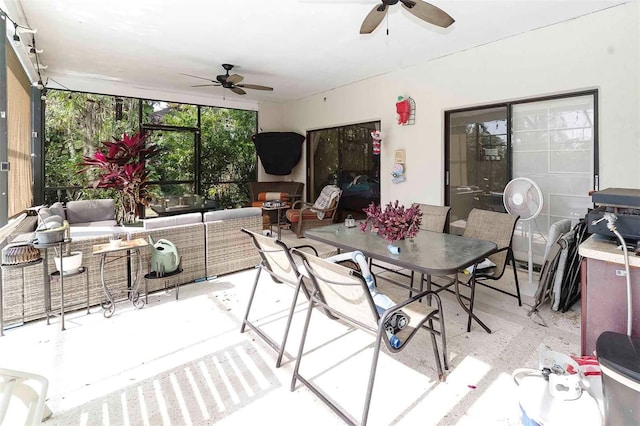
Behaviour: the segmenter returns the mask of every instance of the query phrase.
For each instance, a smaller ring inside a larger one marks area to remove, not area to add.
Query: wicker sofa
[[[113,232],[128,234],[129,238],[147,238],[151,236],[155,242],[164,237],[175,244],[182,259],[183,273],[160,280],[147,280],[149,292],[164,288],[165,284],[186,283],[254,267],[259,261],[249,237],[239,231],[242,227],[261,232],[261,208],[241,208],[205,213],[203,222],[203,214],[195,213],[144,220],[141,228],[124,228],[104,223],[80,222],[75,226],[71,224],[71,251],[83,251],[83,266],[88,267],[89,281],[89,301],[92,306],[99,305],[104,299],[100,275],[100,257],[92,254],[94,245],[106,243]],[[42,263],[22,268],[3,268],[2,274],[4,317],[5,327],[19,324],[46,316],[44,297],[44,273]],[[79,309],[86,301],[86,273],[65,278],[65,310]],[[128,279],[126,259],[122,258],[109,264],[107,277],[109,288],[115,293],[127,290]],[[51,290],[52,311],[60,311],[60,288],[57,282],[53,280]],[[151,252],[146,248],[141,250],[143,268],[148,268]],[[12,242],[33,240],[33,232],[16,235]],[[55,271],[53,250],[49,249],[47,266],[49,272]],[[144,282],[140,282],[140,292],[144,290]],[[24,272],[24,285],[21,277]]]
[[[241,231],[242,227],[257,232],[261,232],[262,226],[262,208],[248,207],[247,208],[217,211],[204,213],[203,220],[205,229],[206,251],[206,272],[208,277],[221,275],[236,271],[253,267],[259,263],[260,259],[249,236]]]

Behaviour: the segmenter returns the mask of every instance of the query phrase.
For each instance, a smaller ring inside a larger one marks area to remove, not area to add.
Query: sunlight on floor
[[[224,424],[344,424],[331,410],[299,382],[292,393],[289,387],[307,306],[306,300],[300,296],[281,368],[275,369],[276,353],[251,331],[238,333],[256,270],[248,270],[206,282],[181,286],[180,299],[161,291],[150,296],[148,305],[139,311],[122,302],[113,317],[105,320],[99,307],[93,307],[90,316],[81,311],[68,314],[66,331],[60,331],[57,319],[49,326],[42,320],[9,330],[0,340],[1,363],[5,367],[36,372],[50,379],[49,402],[55,416],[45,424],[198,424],[214,422]],[[514,300],[481,288],[478,297],[478,313],[495,331],[489,335],[477,326],[466,334],[466,319],[452,295],[442,295],[451,367],[445,382],[438,382],[428,333],[419,333],[404,351],[394,355],[384,351],[380,358],[370,413],[370,424],[517,424],[519,415],[511,373],[516,367],[534,367],[536,348],[541,342],[566,354],[579,351],[579,325],[548,310],[541,311],[549,327],[540,326],[527,317],[527,307],[518,307]],[[301,369],[355,419],[361,418],[374,337],[314,311]],[[287,285],[273,283],[267,276],[262,277],[252,317],[272,339],[280,340],[293,293]]]

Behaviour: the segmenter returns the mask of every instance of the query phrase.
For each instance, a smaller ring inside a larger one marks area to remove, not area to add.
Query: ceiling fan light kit
[[[226,72],[225,74],[217,75],[215,80],[207,78],[184,73],[179,74],[204,80],[210,81],[213,84],[207,84],[193,85],[189,87],[197,87],[220,86],[233,92],[239,95],[246,95],[245,89],[268,91],[273,91],[272,87],[250,84],[246,84],[240,83],[244,80],[243,76],[236,74],[229,74],[235,65],[230,64],[222,64],[222,66]]]
[[[422,0],[382,0],[382,2],[374,7],[365,18],[360,29],[360,34],[370,34],[377,28],[387,14],[388,8],[400,2],[405,10],[420,19],[428,23],[444,28],[448,27],[455,22],[453,18],[441,9],[433,5]]]

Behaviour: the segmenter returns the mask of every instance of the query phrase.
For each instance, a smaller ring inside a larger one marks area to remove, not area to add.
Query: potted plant
[[[381,206],[377,206],[373,203],[363,210],[367,216],[366,220],[359,225],[360,230],[376,232],[383,238],[391,242],[406,238],[412,238],[416,236],[419,231],[422,218],[422,213],[416,203],[407,209],[396,200],[394,203],[388,203],[383,211]]]
[[[148,174],[145,168],[146,161],[159,153],[155,144],[146,145],[147,133],[138,133],[132,137],[125,133],[120,140],[114,138],[113,142],[108,141],[102,142],[103,148],[92,155],[85,156],[80,164],[83,168],[78,173],[94,170],[99,173],[93,184],[93,188],[113,188],[117,190],[118,194],[116,218],[119,223],[129,224],[135,222],[138,216],[138,205],[148,205],[148,195],[147,188]]]
[[[63,252],[59,253],[57,248],[55,248],[56,254],[54,257],[54,263],[58,271],[62,274],[67,274],[77,272],[82,265],[83,253],[82,251],[70,251],[70,245],[68,242],[64,244]],[[65,220],[62,225],[64,237],[64,240],[71,241],[69,223]]]

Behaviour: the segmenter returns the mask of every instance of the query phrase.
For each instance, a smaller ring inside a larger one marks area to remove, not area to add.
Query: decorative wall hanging
[[[375,130],[371,132],[373,148],[373,154],[376,155],[380,155],[381,149],[381,142],[383,137],[382,133],[378,130]]]
[[[392,183],[397,184],[405,181],[404,171],[404,167],[402,164],[396,163],[391,173],[392,177]]]
[[[405,149],[395,150],[394,163],[395,161],[394,167],[391,173],[392,177],[392,183],[397,184],[405,181],[404,169],[404,165],[406,161]]]
[[[415,124],[415,113],[416,105],[414,100],[410,97],[405,99],[401,96],[398,96],[398,101],[396,104],[396,111],[398,115],[398,125],[411,125]]]

